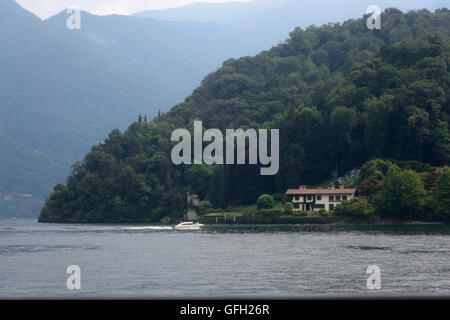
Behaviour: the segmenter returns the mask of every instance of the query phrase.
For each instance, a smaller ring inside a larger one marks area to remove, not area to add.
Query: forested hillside
[[[390,8],[382,16],[382,30],[367,30],[365,19],[294,30],[286,42],[256,56],[229,60],[216,72],[209,75],[187,100],[151,122],[133,123],[126,132],[113,131],[105,142],[94,147],[81,163],[75,164],[66,185],[57,185],[41,212],[40,221],[67,222],[87,221],[93,222],[158,221],[164,217],[180,217],[183,211],[186,191],[197,192],[202,199],[208,198],[215,207],[225,207],[232,203],[254,203],[259,195],[281,193],[300,184],[316,184],[357,167],[374,158],[388,158],[398,161],[415,161],[435,166],[443,166],[449,164],[449,66],[450,10],[444,9],[431,13],[425,10],[405,13]],[[175,128],[191,127],[195,119],[202,120],[205,128],[280,128],[280,173],[272,177],[259,176],[259,166],[173,166],[170,159],[170,135]]]
[[[255,54],[272,43],[263,34],[258,39],[247,36],[234,28],[210,23],[179,22],[161,21],[156,19],[114,15],[108,16],[97,16],[81,12],[81,30],[67,30],[66,21],[70,15],[65,11],[44,21],[24,9],[13,0],[0,0],[0,148],[0,216],[35,217],[56,182],[63,182],[72,163],[86,154],[92,145],[102,140],[115,128],[126,129],[139,112],[152,117],[180,102],[198,86],[205,74],[218,68],[225,59],[251,54]],[[32,206],[28,198],[24,198],[21,194],[32,194]],[[13,197],[10,202],[3,198]]]

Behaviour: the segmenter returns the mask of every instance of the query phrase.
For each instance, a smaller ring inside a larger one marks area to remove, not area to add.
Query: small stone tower
[[[198,218],[195,208],[199,206],[199,197],[196,195],[190,195],[188,191],[187,196],[187,212],[185,215],[184,220],[186,221],[190,221],[197,222],[198,220]]]

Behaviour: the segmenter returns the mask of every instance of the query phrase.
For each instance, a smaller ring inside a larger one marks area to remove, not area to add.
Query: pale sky
[[[230,1],[228,0],[144,0],[16,0],[21,6],[30,11],[42,19],[45,19],[56,14],[69,7],[74,6],[80,7],[84,11],[99,15],[116,14],[129,14],[145,10],[171,8],[189,4],[196,2],[207,2],[216,3]],[[238,0],[236,1],[247,2],[251,0]]]

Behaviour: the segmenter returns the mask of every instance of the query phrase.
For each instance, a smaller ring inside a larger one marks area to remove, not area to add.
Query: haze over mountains
[[[133,14],[140,17],[149,17],[164,20],[182,22],[186,21],[197,22],[206,22],[224,24],[232,24],[242,22],[264,13],[270,10],[284,6],[292,2],[291,0],[280,0],[276,1],[270,0],[255,0],[257,1],[246,2],[234,1],[219,3],[198,2],[180,7],[161,10],[147,10]]]
[[[149,10],[138,12],[133,15],[143,17],[150,17],[163,20],[183,22],[185,21],[198,22],[208,22],[224,24],[236,24],[255,19],[258,20],[263,16],[270,19],[266,22],[273,28],[280,28],[278,24],[274,25],[269,22],[287,20],[295,21],[295,26],[305,27],[311,24],[319,25],[324,23],[342,21],[348,18],[359,18],[369,5],[374,5],[373,1],[359,0],[343,0],[338,2],[331,0],[301,1],[303,0],[256,0],[248,2],[232,1],[221,3],[195,2],[195,3],[179,7],[160,10]],[[412,0],[408,1],[402,0],[393,1],[387,0],[380,0],[375,3],[381,8],[394,7],[403,10],[425,8],[432,10],[446,6],[446,1],[438,0],[425,1]],[[275,13],[285,12],[282,16]]]
[[[70,169],[70,165],[115,128],[125,129],[140,113],[147,114],[150,119],[160,111],[166,111],[174,104],[182,101],[200,82],[203,76],[219,67],[222,61],[232,57],[255,53],[260,50],[236,31],[217,25],[198,23],[179,23],[115,15],[103,17],[82,13],[82,27],[80,31],[66,29],[66,21],[69,15],[64,12],[43,22],[11,0],[1,0],[0,5],[1,47],[0,56],[0,145],[2,149],[0,171],[0,200],[12,194],[14,200],[22,194],[31,194],[35,197],[43,198],[57,181],[63,182]],[[11,211],[10,202],[0,201],[0,211]]]
[[[426,8],[432,10],[448,6],[447,1],[437,0],[422,1],[418,0],[380,0],[375,3],[371,0],[318,0],[314,1],[294,0],[257,0],[249,2],[234,1],[214,4],[203,2],[199,2],[176,8],[161,10],[149,10],[137,13],[134,16],[155,18],[170,21],[184,22],[183,21],[216,23],[235,27],[243,32],[249,32],[252,37],[258,38],[263,37],[262,41],[271,45],[275,45],[288,37],[288,33],[296,27],[305,28],[313,24],[318,26],[332,22],[342,22],[350,18],[360,18],[366,11],[369,6],[375,4],[383,10],[390,7],[395,7],[403,11]]]
[[[203,77],[216,69],[228,58],[255,54],[285,39],[294,26],[333,21],[340,21],[349,16],[361,17],[367,7],[362,0],[358,6],[348,5],[356,1],[343,1],[338,11],[330,4],[319,16],[317,9],[300,6],[300,2],[260,0],[250,3],[238,3],[209,5],[199,4],[158,13],[147,12],[134,16],[96,16],[82,12],[82,30],[68,30],[65,23],[69,15],[65,11],[43,22],[11,0],[1,0],[0,8],[0,216],[37,216],[43,200],[56,182],[63,182],[73,162],[82,158],[92,145],[102,141],[113,128],[125,129],[141,112],[151,118],[181,101],[198,85]],[[417,1],[410,1],[412,8],[424,6]]]

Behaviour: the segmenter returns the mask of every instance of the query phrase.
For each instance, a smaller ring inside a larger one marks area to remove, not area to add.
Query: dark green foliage
[[[292,202],[286,202],[284,206],[284,213],[287,214],[292,214],[293,212],[293,206]]]
[[[256,203],[258,209],[270,209],[274,207],[275,205],[275,203],[273,197],[267,194],[264,194],[259,197]]]
[[[431,170],[433,171],[419,173],[420,176],[424,185],[424,187],[427,192],[431,191],[431,190],[436,184],[437,179],[440,177],[440,170],[438,169],[434,170]]]
[[[371,161],[370,161],[361,167],[357,183],[358,190],[358,194],[365,196],[371,196],[377,193],[380,189],[382,185],[383,180],[387,173],[390,168],[396,166],[391,162],[386,160],[376,159]]]
[[[369,203],[367,199],[358,197],[354,197],[354,198],[341,204],[337,206],[334,212],[335,215],[344,217],[349,218],[353,220],[364,219],[368,218],[374,214],[375,210],[371,204]]]
[[[210,180],[213,173],[212,167],[205,165],[195,165],[188,168],[185,173],[185,178],[188,185],[192,187],[192,191],[198,194],[201,199],[205,198],[207,194]],[[166,162],[171,160],[165,159]]]
[[[286,193],[275,193],[277,194],[273,194],[274,201],[284,203],[286,201],[287,197],[285,194]]]
[[[199,205],[199,209],[200,213],[205,213],[209,210],[212,209],[212,205],[210,201],[204,200],[205,201],[201,201]]]
[[[164,217],[172,217],[179,214],[185,203],[185,193],[176,188],[176,183],[180,184],[184,183],[179,173],[170,163],[170,129],[165,123],[134,123],[124,135],[118,131],[114,131],[104,143],[93,148],[92,152],[88,154],[80,165],[74,167],[72,174],[67,181],[67,186],[58,185],[46,203],[40,217],[40,221],[89,222],[122,222],[145,221],[158,221]],[[187,186],[184,191],[194,188]]]
[[[425,200],[425,192],[422,181],[417,173],[411,170],[403,170],[397,167],[390,167],[383,181],[383,184],[380,190],[381,197],[379,203],[379,211],[382,215],[398,219],[420,218]]]
[[[270,216],[276,217],[282,214],[283,212],[283,210],[279,209],[267,208],[269,209],[261,209],[257,211],[256,212],[257,215]]]
[[[236,216],[232,219],[228,218],[225,221],[224,216],[200,216],[198,220],[202,223],[212,224],[216,223],[239,224],[292,224],[303,225],[328,224],[338,222],[338,220],[333,217],[316,215],[311,217],[303,215],[282,215],[281,212],[273,212],[275,213],[265,214],[256,213],[254,214],[247,214],[240,216]]]
[[[226,208],[232,203],[253,204],[261,194],[284,193],[287,188],[295,188],[302,184],[318,184],[329,178],[332,173],[342,174],[375,158],[393,159],[391,161],[377,160],[362,168],[358,184],[359,190],[380,212],[398,219],[420,217],[425,194],[422,182],[415,172],[399,169],[408,168],[424,172],[432,166],[448,165],[450,152],[448,122],[450,110],[449,34],[450,10],[439,10],[432,14],[426,11],[402,13],[397,10],[387,10],[383,15],[383,28],[379,33],[368,30],[363,19],[293,31],[289,40],[254,57],[227,60],[219,70],[205,77],[201,85],[183,102],[150,123],[133,124],[124,134],[114,130],[104,144],[95,147],[68,179],[66,186],[57,186],[42,211],[41,221],[158,221],[164,217],[181,216],[185,205],[185,192],[194,192],[209,200],[215,208]],[[195,119],[201,119],[205,128],[280,128],[280,170],[277,176],[260,176],[259,166],[245,165],[191,166],[172,166],[170,159],[170,134],[176,128],[191,128]]]
[[[432,190],[432,203],[434,211],[435,211],[434,216],[438,218],[443,220],[450,221],[450,171],[447,167],[441,174],[438,180],[437,179],[436,185]]]

